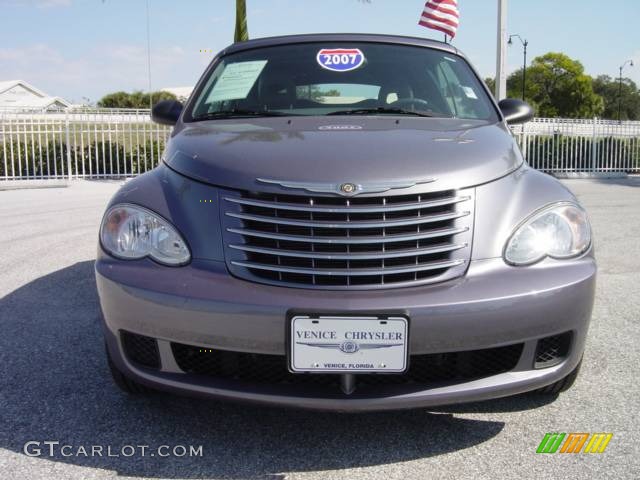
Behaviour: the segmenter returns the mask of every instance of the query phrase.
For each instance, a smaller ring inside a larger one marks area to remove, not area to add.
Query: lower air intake
[[[568,356],[571,340],[571,332],[567,332],[562,334],[544,338],[538,341],[535,362],[535,368],[547,368],[559,364]]]
[[[160,368],[160,358],[156,339],[154,338],[125,331],[121,331],[121,339],[126,356],[132,363],[146,367],[153,368]]]
[[[468,351],[410,356],[410,368],[405,374],[357,374],[357,383],[359,392],[361,387],[402,386],[425,388],[442,384],[460,383],[503,373],[513,369],[521,356],[523,344],[516,344],[497,348]],[[200,347],[176,343],[172,343],[171,347],[178,365],[184,372],[222,379],[252,383],[295,386],[296,385],[330,387],[340,390],[340,374],[295,374],[288,372],[286,356],[258,354],[205,349]]]

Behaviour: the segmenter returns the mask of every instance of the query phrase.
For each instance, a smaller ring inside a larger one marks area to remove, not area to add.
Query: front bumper
[[[108,349],[116,367],[136,381],[158,389],[190,394],[297,407],[352,411],[378,410],[423,407],[496,398],[536,389],[561,379],[576,367],[582,356],[594,297],[596,266],[591,255],[568,263],[548,260],[527,268],[509,267],[500,259],[473,261],[464,277],[439,284],[403,289],[367,291],[326,291],[294,289],[252,283],[231,277],[223,262],[195,260],[189,266],[178,268],[163,267],[148,260],[122,262],[101,254],[96,264],[96,275]],[[172,350],[172,342],[219,350],[285,356],[287,347],[285,337],[287,319],[292,313],[361,314],[403,314],[411,318],[410,355],[418,355],[475,350],[522,344],[522,352],[514,367],[505,372],[469,381],[385,389],[369,388],[346,395],[339,392],[264,383],[239,382],[224,378],[186,373],[178,366]],[[141,367],[127,357],[120,339],[123,331],[156,338],[161,362],[159,370]],[[534,369],[537,340],[567,332],[571,335],[571,348],[559,364],[546,368]]]

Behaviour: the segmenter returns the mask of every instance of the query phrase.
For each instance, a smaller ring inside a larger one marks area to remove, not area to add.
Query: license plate
[[[291,322],[291,335],[290,368],[292,372],[312,372],[333,373],[356,372],[377,372],[396,373],[403,372],[407,369],[408,319],[400,317],[376,318],[378,317],[294,316]]]

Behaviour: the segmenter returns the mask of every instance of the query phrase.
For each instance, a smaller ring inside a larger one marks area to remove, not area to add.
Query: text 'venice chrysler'
[[[580,368],[593,301],[596,270],[588,218],[572,194],[554,179],[527,166],[507,125],[529,121],[532,110],[520,100],[495,101],[462,54],[450,45],[422,39],[386,36],[329,34],[260,39],[230,46],[213,59],[185,106],[175,101],[161,102],[152,109],[155,122],[175,125],[159,167],[126,183],[112,199],[102,220],[96,274],[109,362],[116,384],[131,393],[151,389],[299,407],[344,410],[369,410],[418,407],[492,398],[530,391],[555,394],[571,386]]]

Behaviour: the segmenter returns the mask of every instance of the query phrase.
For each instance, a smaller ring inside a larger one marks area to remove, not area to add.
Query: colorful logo
[[[546,433],[535,453],[582,453],[603,453],[607,447],[613,435],[612,433]]]
[[[328,70],[339,72],[345,72],[357,69],[364,63],[364,55],[360,49],[321,49],[317,55],[317,61],[320,66]]]

